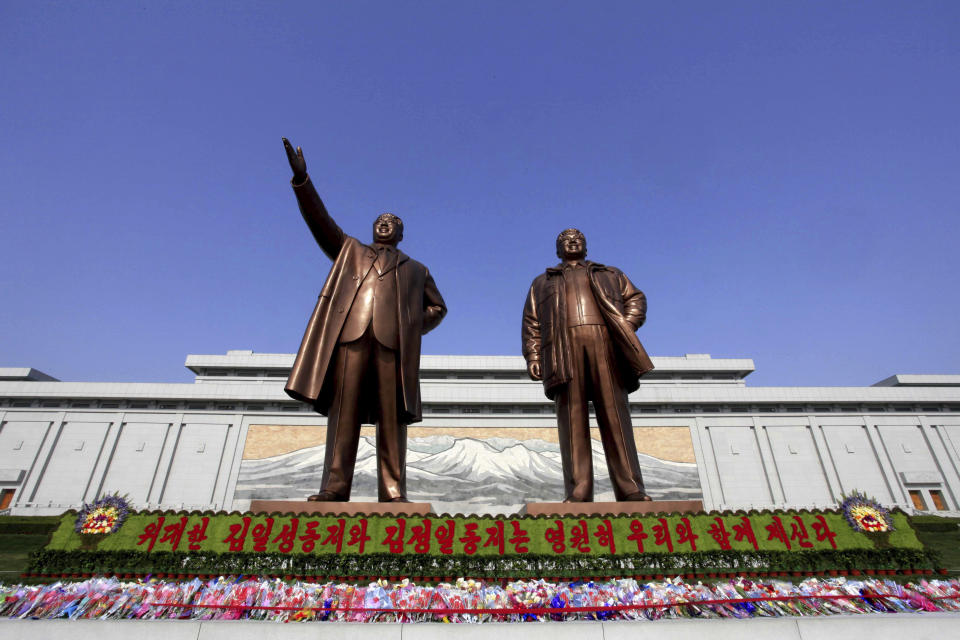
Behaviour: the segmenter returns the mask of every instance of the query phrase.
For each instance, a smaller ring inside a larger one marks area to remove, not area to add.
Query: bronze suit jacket
[[[377,254],[371,247],[344,233],[328,214],[308,177],[302,185],[293,185],[302,214],[319,245],[334,262],[308,324],[285,390],[292,398],[313,404],[315,410],[324,415],[328,415],[333,393],[332,372],[339,336],[361,282],[374,263]],[[419,381],[421,336],[437,326],[446,313],[446,307],[432,277],[425,266],[398,250],[397,267],[386,276],[396,278],[397,304],[397,325],[399,329],[399,371],[400,423],[408,424],[422,420]],[[370,409],[362,408],[361,420],[365,423],[373,422],[375,417]]]
[[[570,380],[569,359],[571,355],[566,344],[565,320],[566,316],[566,295],[561,264],[547,270],[533,281],[524,306],[522,326],[522,346],[523,354],[528,363],[539,361],[546,395],[552,399],[560,387]],[[653,364],[635,333],[645,320],[647,306],[645,297],[619,269],[592,262],[586,261],[592,291],[602,313],[615,348],[621,384],[628,393],[638,388],[640,376],[654,368]]]

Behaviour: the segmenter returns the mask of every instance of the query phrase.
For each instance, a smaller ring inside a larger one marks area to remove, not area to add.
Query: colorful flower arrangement
[[[126,498],[117,494],[103,496],[92,503],[85,503],[78,513],[76,518],[75,531],[80,534],[108,534],[117,531],[123,523],[131,511],[131,506]]]
[[[653,582],[625,579],[606,581],[551,582],[535,580],[494,583],[463,579],[434,586],[420,586],[407,580],[390,583],[383,579],[368,584],[288,582],[277,579],[237,578],[230,576],[200,581],[129,581],[100,577],[80,582],[0,586],[0,615],[7,618],[254,620],[285,622],[330,621],[361,622],[458,622],[462,623],[597,620],[651,620],[677,618],[747,618],[869,613],[905,613],[923,611],[960,611],[960,583],[955,579],[912,582],[903,585],[881,579],[810,578],[796,584],[788,581],[737,579],[710,584],[686,582],[679,578]]]
[[[881,505],[875,500],[858,491],[854,491],[849,495],[844,495],[841,507],[847,521],[854,530],[870,533],[888,532],[894,530],[893,521],[888,510]]]

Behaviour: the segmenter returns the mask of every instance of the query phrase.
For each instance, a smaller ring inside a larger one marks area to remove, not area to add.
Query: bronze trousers
[[[613,344],[605,325],[584,325],[567,328],[566,333],[571,379],[555,397],[566,499],[577,502],[593,501],[594,485],[588,402],[593,402],[608,469],[616,499],[621,500],[633,493],[645,492],[627,402],[627,394],[619,382]]]
[[[398,352],[384,346],[373,337],[372,324],[360,339],[338,345],[335,364],[335,390],[328,417],[325,457],[320,491],[331,491],[346,500],[350,497],[361,427],[359,413],[360,403],[374,403],[377,408],[376,440],[377,458],[378,500],[383,501],[406,496],[406,472],[407,426],[399,422],[398,400],[399,376]]]

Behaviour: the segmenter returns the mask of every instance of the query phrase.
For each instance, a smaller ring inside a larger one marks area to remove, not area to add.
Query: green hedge
[[[398,523],[394,516],[369,516],[363,519],[370,539],[362,554],[344,538],[340,554],[333,545],[316,544],[310,552],[298,547],[281,552],[273,538],[297,516],[276,514],[140,512],[131,514],[119,531],[108,535],[82,535],[75,532],[76,512],[64,513],[47,546],[32,555],[29,571],[38,574],[110,573],[151,574],[287,575],[334,577],[405,577],[438,578],[462,576],[490,578],[627,576],[690,573],[748,573],[754,571],[801,572],[876,569],[931,569],[937,566],[937,554],[923,547],[904,512],[895,510],[891,515],[895,531],[866,534],[852,530],[839,511],[764,511],[631,516],[627,517],[549,517],[435,516],[406,518],[408,537],[414,525],[436,527],[454,520],[458,540],[445,554],[430,546],[416,553],[409,541],[389,554],[384,539]],[[809,523],[822,517],[835,535],[836,548],[811,534],[807,549],[795,543],[788,551],[781,542],[767,539],[765,526],[780,517],[786,526],[797,517]],[[615,553],[594,542],[592,548],[551,550],[553,542],[547,531],[558,526],[559,519],[568,529],[586,524],[591,532],[605,523],[617,540]],[[206,518],[206,537],[189,550],[185,535],[179,547],[158,542],[151,552],[137,543],[149,526],[156,534],[161,517],[164,527],[176,522],[184,532]],[[505,544],[501,550],[478,543],[468,550],[458,536],[470,525],[480,534],[501,528],[508,536],[514,524],[530,533],[524,554]],[[720,518],[730,528],[746,516],[753,522],[758,550],[743,540],[724,549],[707,531]],[[253,552],[250,539],[233,552],[224,539],[242,527],[264,526],[271,517],[274,528],[260,552]],[[653,525],[666,523],[675,534],[680,526],[699,536],[698,547],[677,541],[672,553],[654,544]],[[360,516],[299,515],[300,532],[307,521],[314,523],[318,532],[338,523],[348,529],[360,521]],[[640,554],[636,542],[625,538],[641,522],[649,535]]]
[[[513,525],[523,529],[527,536],[522,545],[528,553],[546,555],[558,554],[576,557],[610,555],[611,549],[600,544],[597,534],[599,528],[608,525],[616,542],[614,556],[639,551],[637,542],[630,539],[633,524],[643,524],[643,553],[648,554],[685,554],[724,549],[709,533],[717,519],[724,520],[730,548],[737,551],[756,551],[747,539],[735,540],[734,527],[744,518],[750,518],[759,551],[802,551],[804,546],[815,550],[872,549],[880,546],[923,549],[905,513],[896,511],[891,514],[895,529],[890,532],[869,535],[853,530],[839,512],[796,511],[761,511],[687,514],[650,514],[633,516],[535,517],[452,516],[406,517],[399,553],[421,555],[476,555],[494,558],[525,550],[509,543],[488,544],[490,533],[500,527],[502,541],[512,538]],[[357,516],[269,514],[144,512],[131,513],[118,532],[104,536],[81,535],[75,532],[76,513],[69,512],[64,515],[47,548],[65,550],[79,549],[108,551],[145,550],[145,545],[138,544],[149,527],[156,531],[178,523],[185,523],[176,548],[172,539],[166,542],[156,541],[152,551],[184,551],[188,544],[189,532],[206,519],[205,537],[197,543],[197,552],[226,552],[231,531],[248,531],[245,540],[235,552],[254,551],[254,530],[271,528],[267,539],[257,551],[267,553],[285,551],[310,555],[339,554],[335,544],[323,544],[317,539],[312,550],[304,548],[299,537],[292,550],[280,548],[276,537],[297,519],[297,535],[304,534],[308,522],[316,525],[314,531],[325,537],[328,527],[340,524],[344,534],[339,555],[359,554],[359,546],[349,544],[349,531],[363,521],[367,537],[363,554],[395,552],[387,543],[391,529],[397,530],[398,518],[384,515]],[[805,520],[808,537],[806,546],[768,538],[766,527],[773,524],[776,517],[781,519],[785,534],[790,534],[794,518]],[[432,527],[427,552],[416,552],[410,540],[414,526]],[[453,523],[455,533],[450,551],[442,553],[434,537],[443,523]],[[834,544],[816,537],[812,523],[821,516],[835,536]],[[667,525],[672,546],[656,544],[655,527]],[[587,547],[575,547],[572,533],[578,527],[589,531]],[[547,534],[563,526],[564,546],[559,551]],[[680,541],[679,529],[688,525],[696,543]],[[474,554],[467,547],[464,536],[470,526],[475,536]]]
[[[952,518],[936,516],[911,516],[910,521],[911,525],[918,531],[947,533],[952,532],[960,532],[960,518]]]
[[[61,522],[61,516],[0,516],[0,534],[45,534],[50,533],[57,529]]]
[[[384,554],[354,555],[316,555],[265,553],[174,552],[47,550],[34,552],[29,571],[40,574],[85,573],[151,574],[284,575],[334,577],[416,577],[437,578],[466,576],[484,578],[587,577],[729,572],[782,571],[809,573],[828,570],[903,569],[933,569],[937,564],[936,555],[924,550],[887,548],[866,550],[781,552],[771,551],[719,551],[682,554],[625,554],[617,556],[581,556],[577,557],[533,554],[509,555],[495,559],[473,556],[427,556]]]

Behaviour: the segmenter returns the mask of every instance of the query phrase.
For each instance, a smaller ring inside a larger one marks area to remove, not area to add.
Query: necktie
[[[375,266],[379,274],[382,275],[390,270],[395,266],[396,260],[396,253],[392,248],[386,247],[382,247],[378,249],[378,255],[375,264]]]

